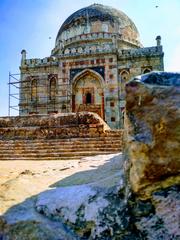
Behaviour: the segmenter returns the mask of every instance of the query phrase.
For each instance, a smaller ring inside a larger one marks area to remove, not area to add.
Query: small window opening
[[[115,122],[115,120],[116,122],[115,117],[111,117],[111,122]]]
[[[62,106],[62,110],[66,110],[66,105],[64,103]]]

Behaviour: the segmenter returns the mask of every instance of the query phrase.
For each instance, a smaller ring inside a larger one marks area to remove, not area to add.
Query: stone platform
[[[46,115],[40,116],[8,117],[4,117],[0,118],[0,160],[48,160],[71,159],[77,159],[86,156],[101,154],[113,153],[121,151],[122,141],[122,130],[111,130],[107,124],[96,114],[87,112],[81,113],[57,114],[48,116]]]

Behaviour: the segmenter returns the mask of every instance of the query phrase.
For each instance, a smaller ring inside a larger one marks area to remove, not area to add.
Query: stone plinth
[[[50,138],[62,138],[81,137],[99,136],[105,132],[106,130],[110,130],[109,126],[96,114],[87,112],[82,112],[80,113],[59,114],[51,115],[46,115],[40,116],[36,115],[15,117],[4,117],[0,118],[0,139],[4,140],[5,139],[27,139]]]

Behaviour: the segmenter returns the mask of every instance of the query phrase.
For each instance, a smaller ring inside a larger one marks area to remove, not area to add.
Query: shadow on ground
[[[26,199],[26,200],[8,209],[4,215],[0,217],[0,239],[4,240],[8,239],[9,240],[49,240],[66,240],[79,239],[77,235],[69,228],[58,221],[53,221],[38,213],[35,209],[35,203],[39,194]],[[43,192],[47,192],[51,191],[51,188],[64,187],[85,184],[93,184],[99,187],[112,187],[120,181],[120,174],[122,167],[122,158],[121,154],[118,154],[112,158],[109,154],[110,158],[102,165],[97,167],[93,165],[93,160],[91,165],[92,169],[87,171],[78,172],[72,175],[52,184],[48,190]],[[90,161],[86,158],[80,161]]]

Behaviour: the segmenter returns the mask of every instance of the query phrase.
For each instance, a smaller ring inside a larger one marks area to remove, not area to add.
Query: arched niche
[[[37,79],[33,78],[31,78],[31,101],[36,101],[37,99]]]
[[[121,83],[121,87],[120,85],[121,91],[121,97],[123,97],[124,99],[125,93],[125,84],[129,81],[130,77],[129,71],[127,70],[122,70],[120,73]]]
[[[49,100],[54,101],[56,97],[57,91],[57,78],[58,80],[57,74],[51,74],[48,76],[49,86],[49,92],[48,94]]]
[[[55,78],[51,78],[50,81],[49,86],[50,84],[49,98],[51,100],[55,100],[56,92],[56,79]]]
[[[86,69],[81,72],[75,76],[72,82],[72,91],[73,95],[72,100],[72,110],[75,112],[87,111],[92,112],[98,113],[103,119],[104,117],[104,80],[100,74],[92,70],[88,69]]]
[[[144,74],[151,72],[153,70],[150,68],[144,68],[142,72]]]

